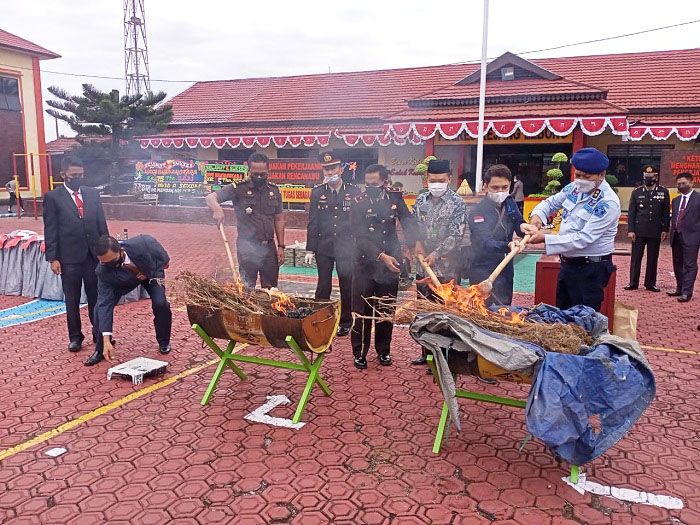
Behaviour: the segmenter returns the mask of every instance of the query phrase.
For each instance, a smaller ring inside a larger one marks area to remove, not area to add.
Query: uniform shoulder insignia
[[[593,213],[596,217],[601,218],[607,213],[608,209],[608,204],[605,202],[601,202],[594,208]]]
[[[274,188],[278,188],[278,185],[277,184],[272,182],[268,182],[268,185]]]
[[[596,198],[601,194],[601,190],[600,189],[596,189],[591,197],[595,199]]]
[[[400,193],[402,192],[402,188],[398,187],[387,187],[386,190],[387,192],[394,193]]]
[[[359,203],[367,198],[367,194],[365,193],[361,193],[354,198],[354,201]]]

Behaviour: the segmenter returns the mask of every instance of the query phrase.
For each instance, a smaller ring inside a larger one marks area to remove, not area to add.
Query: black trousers
[[[124,288],[119,290],[119,294],[115,295],[115,305],[112,305],[112,309],[122,296],[127,294],[139,285],[143,285],[151,299],[154,318],[153,322],[157,341],[160,347],[168,345],[170,342],[172,325],[172,314],[169,302],[167,300],[164,286],[154,281],[137,282],[132,288]],[[97,340],[96,347],[96,351],[103,352],[103,339],[101,333]],[[95,324],[99,327],[99,315],[96,309],[95,314]]]
[[[332,284],[332,272],[335,265],[338,276],[341,301],[341,307],[340,326],[346,328],[350,328],[352,324],[352,257],[337,258],[317,253],[315,255],[318,272],[318,280],[315,295],[315,299],[326,300],[330,299]]]
[[[61,278],[63,291],[65,296],[67,324],[70,342],[76,342],[81,343],[84,339],[80,315],[80,306],[81,290],[84,284],[88,302],[89,317],[93,327],[93,340],[97,340],[97,331],[94,316],[94,311],[97,298],[97,279],[95,271],[98,261],[89,253],[83,262],[75,264],[61,263]]]
[[[376,281],[372,269],[361,265],[356,265],[353,272],[352,287],[352,310],[355,314],[372,317],[376,315],[374,309],[390,314],[393,312],[398,290],[398,273],[395,279]],[[371,319],[356,318],[351,333],[351,341],[354,357],[366,357],[371,341],[371,331],[374,322],[375,334],[375,348],[379,356],[389,355],[393,328],[393,323],[387,321],[375,322]],[[393,298],[392,306],[380,309],[374,300],[369,298],[373,296]]]
[[[20,194],[19,199],[17,196],[14,192],[10,192],[9,195],[9,209],[11,210],[12,206],[18,203],[20,208],[23,208],[22,199]]]
[[[562,262],[557,282],[556,299],[556,306],[560,309],[567,309],[577,305],[583,305],[588,306],[599,312],[604,298],[604,290],[616,268],[610,260],[592,263],[574,264]]]
[[[634,287],[638,287],[640,278],[642,258],[646,246],[647,255],[644,285],[646,287],[651,287],[656,285],[658,263],[661,241],[661,237],[656,237],[636,236],[636,240],[632,244],[632,250],[630,268],[630,279],[629,284]]]
[[[264,245],[260,240],[238,239],[237,244],[237,255],[241,278],[244,284],[249,287],[255,287],[259,274],[261,287],[266,288],[278,287],[279,270],[279,266],[277,262],[277,253],[275,245],[273,241],[267,241]]]
[[[698,254],[700,246],[696,245],[686,245],[683,241],[682,233],[676,233],[674,237],[672,245],[672,254],[674,273],[677,285],[677,290],[689,297],[693,296],[694,286],[698,271]]]

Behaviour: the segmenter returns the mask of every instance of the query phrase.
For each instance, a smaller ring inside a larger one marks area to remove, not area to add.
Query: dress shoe
[[[678,290],[674,290],[676,291],[671,291],[667,292],[667,295],[673,297],[681,296],[682,295],[680,291]]]
[[[481,382],[489,384],[496,384],[497,382],[497,380],[492,378],[485,378],[478,376],[476,376],[476,379]]]
[[[170,353],[171,349],[171,345],[169,344],[165,345],[163,345],[159,347],[159,352],[164,355]]]
[[[350,329],[346,327],[339,327],[337,330],[337,336],[339,337],[343,337],[348,335],[350,331]]]
[[[427,359],[425,356],[421,356],[421,357],[415,359],[411,361],[411,365],[423,365],[427,364]]]
[[[379,356],[379,361],[381,366],[387,366],[391,365],[392,361],[390,355],[382,355],[384,356]]]
[[[367,363],[366,358],[362,357],[355,357],[354,360],[354,366],[359,369],[366,369],[367,367]]]
[[[84,363],[85,366],[92,366],[98,363],[104,359],[103,354],[101,351],[96,350]]]
[[[661,291],[661,289],[654,285],[650,286],[645,286],[646,290],[653,292],[657,292],[657,293]]]
[[[629,290],[627,291],[636,290],[638,289],[638,286],[630,284],[624,287],[624,290]]]
[[[690,296],[686,295],[680,295],[677,300],[680,302],[689,302],[691,298]]]
[[[71,352],[77,352],[81,349],[82,345],[82,342],[78,341],[72,341],[69,343],[68,350]]]

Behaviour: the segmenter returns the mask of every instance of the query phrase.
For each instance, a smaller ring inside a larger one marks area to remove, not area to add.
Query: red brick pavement
[[[647,350],[657,381],[657,398],[631,432],[605,455],[586,466],[587,477],[598,483],[682,497],[686,507],[676,512],[576,492],[560,480],[568,472],[536,440],[517,451],[526,434],[523,410],[461,401],[463,432],[451,432],[440,456],[430,453],[442,397],[423,371],[407,364],[418,352],[404,328],[397,328],[393,348],[394,366],[381,369],[373,358],[367,371],[353,369],[347,338],[335,343],[321,373],[334,391],[331,399],[315,392],[304,416],[306,426],[296,431],[249,422],[242,417],[265,402],[267,394],[286,394],[293,404],[276,408],[271,415],[290,418],[304,383],[301,374],[243,364],[252,379],[244,383],[228,370],[207,408],[198,404],[214,369],[213,365],[86,422],[0,462],[0,522],[29,523],[465,523],[575,524],[588,523],[700,523],[700,476],[694,466],[700,458],[696,441],[700,423],[700,400],[696,394],[700,370],[697,354]],[[0,450],[9,448],[160,380],[148,380],[143,386],[106,378],[106,362],[90,369],[81,365],[91,348],[74,355],[65,350],[65,319],[61,316],[1,330],[0,419]],[[699,350],[698,311],[693,302],[683,306],[662,294],[621,292],[626,279],[627,260],[619,259],[618,294],[622,300],[640,307],[640,341],[647,345]],[[112,224],[114,232],[128,226],[130,235],[149,232],[161,240],[173,257],[171,276],[185,268],[208,272],[223,262],[217,231],[208,226],[133,222]],[[143,355],[158,358],[148,301],[117,307],[115,326],[120,361]],[[193,337],[184,312],[176,311],[167,378],[215,357]],[[464,388],[525,398],[527,388],[508,383],[485,386],[465,377]],[[249,353],[274,358],[290,358],[290,351],[251,348]],[[58,445],[69,451],[54,460],[44,452]],[[667,248],[662,252],[662,271],[669,271]],[[533,297],[518,293],[516,303],[527,304]]]

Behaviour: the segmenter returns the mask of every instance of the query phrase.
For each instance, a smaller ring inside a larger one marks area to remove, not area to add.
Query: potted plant
[[[560,168],[561,163],[569,161],[566,154],[560,152],[553,155],[552,161],[557,164],[556,168],[549,169],[546,174],[548,181],[542,192],[528,195],[525,199],[524,208],[524,215],[527,220],[531,212],[539,202],[557,193],[561,188],[561,180],[564,174]],[[558,226],[557,217],[550,217],[549,222]]]

